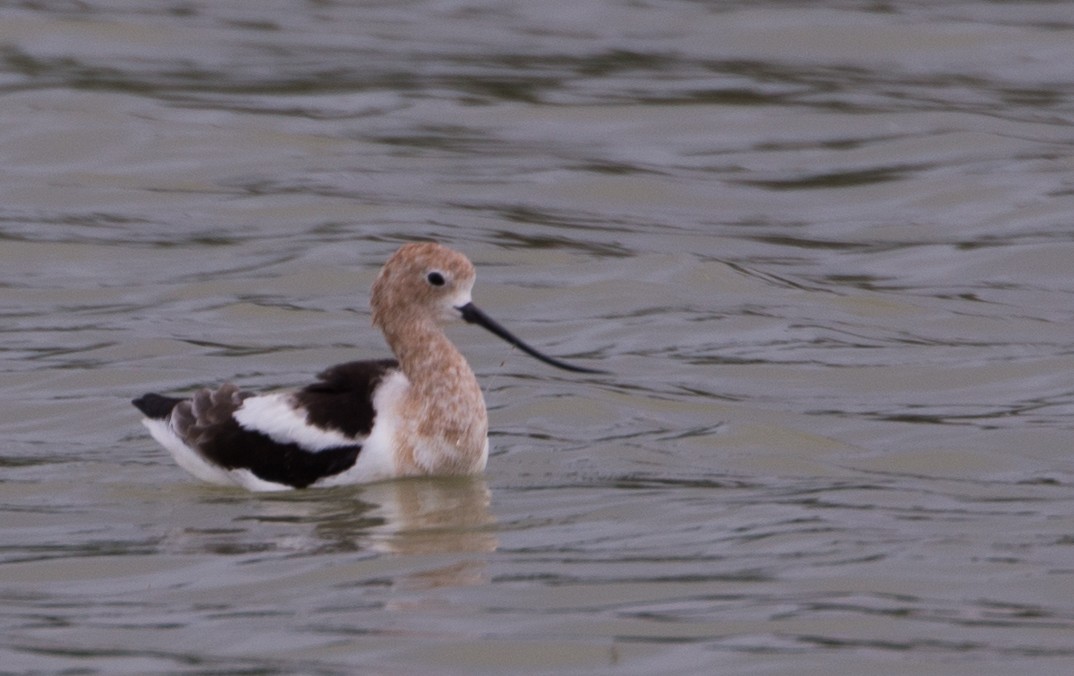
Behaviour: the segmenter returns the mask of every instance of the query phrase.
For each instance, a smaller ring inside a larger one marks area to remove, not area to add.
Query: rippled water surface
[[[1074,333],[1074,17],[1067,2],[383,2],[56,2],[0,6],[0,598],[0,671],[106,673],[1066,674],[1074,670]],[[545,351],[614,373],[609,377],[559,373],[466,326],[451,329],[486,388],[493,431],[491,466],[483,479],[407,481],[355,488],[260,496],[194,484],[144,432],[127,400],[145,391],[182,392],[230,378],[249,388],[295,387],[329,363],[387,354],[367,315],[367,291],[379,265],[401,242],[429,237],[466,251],[480,269],[475,298],[490,314]]]

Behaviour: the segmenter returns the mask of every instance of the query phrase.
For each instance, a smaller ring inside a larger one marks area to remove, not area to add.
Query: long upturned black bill
[[[561,369],[574,372],[599,374],[607,372],[599,370],[578,367],[545,355],[525,343],[492,319],[471,302],[458,308],[464,321],[481,326],[487,330],[532,356],[548,364]]]

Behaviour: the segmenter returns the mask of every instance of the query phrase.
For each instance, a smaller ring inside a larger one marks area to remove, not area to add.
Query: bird
[[[525,343],[478,308],[471,299],[476,270],[464,254],[435,242],[411,242],[394,251],[380,270],[371,289],[372,324],[381,330],[395,358],[340,363],[321,372],[312,383],[294,391],[252,393],[227,382],[215,388],[204,388],[183,399],[150,392],[132,400],[151,436],[169,452],[180,467],[203,482],[260,492],[359,484],[406,477],[478,475],[486,469],[489,448],[487,411],[482,390],[468,362],[443,331],[446,324],[456,320],[478,325],[543,362],[566,371],[596,374],[604,371],[576,366],[546,355]]]

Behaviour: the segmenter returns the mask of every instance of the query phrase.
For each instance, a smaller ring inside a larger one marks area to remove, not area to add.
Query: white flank
[[[370,482],[388,479],[398,476],[396,457],[398,450],[396,436],[402,424],[398,410],[411,384],[402,371],[394,371],[380,382],[374,391],[373,402],[375,413],[374,425],[369,435],[364,441],[355,465],[342,473],[318,481],[317,485],[322,486],[345,485]]]
[[[248,490],[256,492],[274,492],[294,490],[293,486],[283,484],[264,480],[258,477],[249,470],[245,469],[235,469],[228,472],[232,482]]]
[[[173,432],[168,421],[152,419],[144,419],[143,423],[154,439],[168,450],[179,465],[195,477],[206,482],[219,485],[231,486],[237,483],[226,469],[210,463],[201,456],[198,452],[187,445]]]
[[[361,443],[362,439],[349,437],[338,431],[318,427],[309,423],[306,410],[295,408],[291,394],[278,393],[247,398],[233,415],[236,420],[244,429],[265,434],[278,443],[294,443],[308,451],[314,452],[331,448]]]

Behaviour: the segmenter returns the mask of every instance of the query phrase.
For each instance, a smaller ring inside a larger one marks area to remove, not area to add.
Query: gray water
[[[1074,672],[1074,74],[1074,15],[1068,2],[520,2],[87,2],[6,3],[0,9],[0,673],[353,674],[1065,674]],[[539,349],[613,374],[589,377],[554,371],[469,326],[450,331],[487,389],[494,449],[486,476],[471,480],[426,480],[260,496],[194,484],[146,434],[127,400],[145,391],[181,392],[229,379],[251,389],[295,387],[332,362],[387,355],[368,317],[367,292],[378,267],[401,242],[432,238],[463,250],[478,264],[477,303]]]

